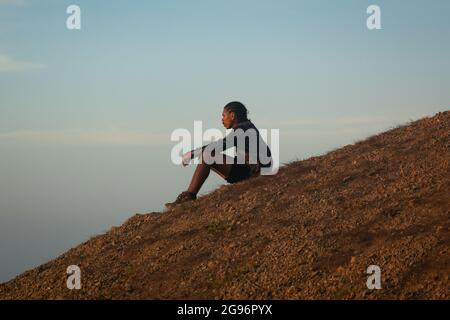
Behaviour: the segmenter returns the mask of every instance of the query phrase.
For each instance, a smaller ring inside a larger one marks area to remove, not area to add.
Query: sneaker
[[[192,193],[187,191],[185,191],[181,193],[174,202],[168,203],[165,204],[166,208],[170,209],[176,206],[176,205],[190,201],[196,200],[197,196]]]

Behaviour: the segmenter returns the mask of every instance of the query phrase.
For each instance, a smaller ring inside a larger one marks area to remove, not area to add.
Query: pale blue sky
[[[33,64],[28,70],[0,72],[1,107],[0,132],[21,130],[42,131],[92,130],[99,131],[114,129],[167,133],[175,128],[191,126],[193,118],[204,120],[209,126],[216,126],[222,104],[237,98],[247,104],[255,120],[300,120],[310,117],[364,117],[377,116],[401,119],[434,112],[445,107],[449,100],[448,88],[450,83],[450,21],[450,3],[445,1],[344,1],[111,1],[3,0],[0,10],[0,55],[21,63]],[[65,28],[66,6],[76,2],[82,9],[82,31],[70,31]],[[375,2],[382,8],[382,31],[369,31],[366,27],[366,7]]]
[[[0,268],[0,282],[32,266],[42,263],[92,235],[120,223],[135,212],[157,211],[186,187],[194,168],[175,167],[170,161],[170,133],[177,128],[193,129],[193,120],[204,120],[204,128],[221,128],[220,118],[223,105],[232,100],[244,101],[250,111],[250,117],[259,128],[280,128],[280,157],[282,162],[322,153],[414,119],[448,109],[450,98],[450,2],[446,0],[420,1],[368,1],[362,0],[322,1],[249,1],[117,1],[0,0],[0,255],[5,259]],[[82,29],[70,32],[66,27],[66,7],[74,3],[81,7]],[[382,30],[370,31],[366,28],[366,9],[371,3],[381,6]],[[202,191],[206,193],[224,182],[213,175]]]

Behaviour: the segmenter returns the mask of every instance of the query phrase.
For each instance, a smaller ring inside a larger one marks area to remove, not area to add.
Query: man
[[[187,165],[192,158],[199,157],[200,162],[197,166],[187,191],[182,192],[174,202],[165,204],[168,209],[172,208],[178,204],[189,201],[196,200],[199,191],[209,175],[211,169],[223,178],[230,183],[234,183],[239,182],[260,174],[262,168],[270,168],[272,163],[271,152],[260,135],[258,130],[251,121],[247,118],[248,112],[246,108],[242,103],[236,101],[228,103],[224,108],[222,115],[222,124],[227,129],[232,129],[233,131],[223,139],[219,140],[197,149],[189,152],[183,155],[182,162],[183,166]],[[235,147],[237,156],[233,158],[221,153],[231,147]]]

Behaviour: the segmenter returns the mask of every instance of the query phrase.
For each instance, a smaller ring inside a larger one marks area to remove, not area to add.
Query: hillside
[[[20,275],[11,281],[0,285],[0,299],[207,299],[449,299],[450,253],[449,249],[450,185],[450,112],[446,111],[429,118],[425,118],[320,156],[287,164],[274,176],[260,176],[235,185],[225,185],[192,203],[183,205],[167,212],[135,215],[125,223],[74,248],[52,261]],[[82,273],[82,290],[68,290],[66,286],[66,267],[78,264]],[[382,273],[382,290],[368,290],[366,268],[372,264],[380,266]]]

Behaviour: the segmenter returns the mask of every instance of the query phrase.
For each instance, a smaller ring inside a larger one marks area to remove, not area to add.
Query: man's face
[[[235,116],[234,112],[229,112],[228,110],[224,109],[222,113],[222,120],[223,126],[227,129],[228,129],[232,128],[234,122]]]

